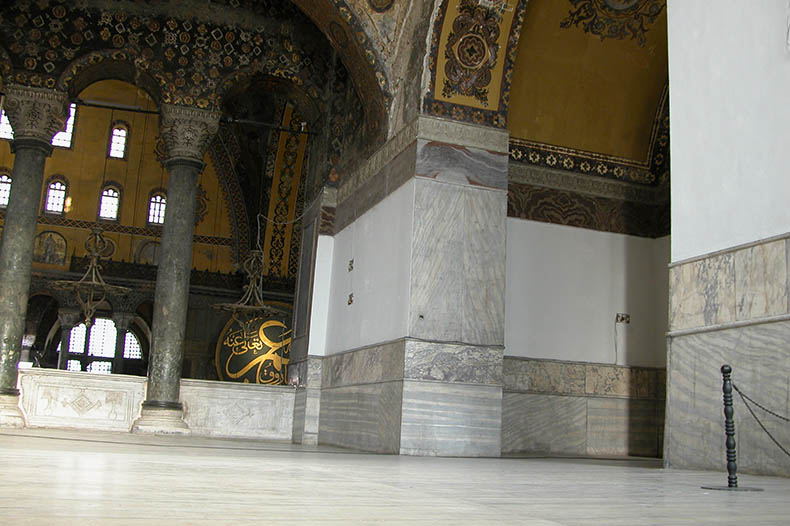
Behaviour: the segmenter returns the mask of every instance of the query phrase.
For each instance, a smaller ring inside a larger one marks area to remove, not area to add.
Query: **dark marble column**
[[[218,128],[219,113],[181,107],[166,104],[161,107],[160,129],[168,154],[165,163],[169,176],[165,220],[162,233],[160,258],[158,266],[152,329],[152,343],[148,373],[147,398],[143,404],[141,416],[134,424],[133,431],[144,433],[189,433],[188,428],[182,419],[183,411],[179,396],[187,316],[198,175],[203,167],[203,155],[211,138]]]
[[[52,151],[51,139],[64,125],[66,117],[67,98],[64,92],[11,85],[6,87],[5,110],[15,134],[11,147],[14,154],[13,178],[0,247],[0,342],[0,427],[24,427],[24,420],[18,405],[17,370],[23,336],[31,276],[32,255],[45,161]]]

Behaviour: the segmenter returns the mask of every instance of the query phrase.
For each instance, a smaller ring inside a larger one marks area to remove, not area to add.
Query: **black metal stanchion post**
[[[735,430],[733,400],[732,394],[733,390],[731,377],[732,369],[730,366],[725,364],[721,368],[723,380],[722,388],[724,409],[726,442],[725,440],[728,477],[728,485],[725,487],[711,487],[703,486],[702,489],[739,491],[763,491],[759,488],[750,488],[738,487],[737,474],[736,451]]]

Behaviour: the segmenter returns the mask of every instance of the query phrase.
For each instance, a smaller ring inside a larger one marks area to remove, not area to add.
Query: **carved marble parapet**
[[[4,108],[14,132],[14,140],[27,139],[35,139],[49,144],[55,134],[64,128],[67,117],[68,98],[65,92],[41,88],[28,87],[11,84],[6,87]]]
[[[162,104],[160,119],[160,132],[165,145],[166,161],[179,160],[188,160],[201,163],[210,141],[218,129],[220,113],[211,111],[168,104]]]

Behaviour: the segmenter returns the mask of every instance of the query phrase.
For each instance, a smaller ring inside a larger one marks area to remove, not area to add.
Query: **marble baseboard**
[[[502,454],[526,452],[541,454],[574,455],[586,455],[586,421],[587,399],[582,397],[560,396],[505,392],[503,396],[502,421]]]
[[[732,378],[734,384],[750,397],[785,417],[790,411],[790,350],[787,343],[790,339],[790,320],[672,337],[670,341],[665,446],[665,460],[670,467],[689,469],[725,470],[725,460],[721,365],[728,364],[733,368]],[[769,475],[790,476],[790,461],[771,441],[752,418],[738,395],[733,393],[738,466],[739,472]],[[764,414],[758,414],[777,440],[783,444],[790,444],[790,426]]]
[[[322,389],[321,396],[318,443],[380,453],[398,454],[400,447],[401,410],[403,381],[392,381],[384,383],[346,386]]]
[[[180,394],[184,410],[184,420],[195,435],[237,438],[249,438],[269,440],[292,440],[295,394],[297,390],[289,386],[270,386],[182,379]]]
[[[788,268],[790,261],[790,240],[783,236],[740,247],[736,247],[707,256],[674,264],[670,268],[670,310],[669,319],[670,331],[676,331],[722,325],[782,315],[790,313],[790,284]]]
[[[140,415],[140,408],[145,396],[146,378],[142,377],[118,375],[102,375],[35,368],[19,370],[19,383],[21,394],[21,407],[24,412],[29,427],[42,427],[84,429],[108,431],[129,431],[133,423]]]
[[[663,425],[663,402],[658,400],[633,400],[618,398],[603,398],[584,396],[564,396],[526,393],[506,392],[503,396],[502,425],[502,454],[524,453],[537,454],[601,456],[637,456],[660,457],[662,449]]]
[[[501,404],[502,392],[499,386],[442,383],[403,380],[403,409],[401,425],[400,453],[408,455],[451,456],[499,456],[501,449]]]

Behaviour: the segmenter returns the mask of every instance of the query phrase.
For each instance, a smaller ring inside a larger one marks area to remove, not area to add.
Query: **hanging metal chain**
[[[762,410],[779,419],[790,423],[790,419],[774,412],[768,409],[741,392],[737,387],[737,386],[733,384],[733,388],[739,393],[741,397],[746,399]]]
[[[747,409],[761,428],[776,445],[783,452],[790,458],[790,452],[780,443],[776,440],[757,416],[747,400],[752,400],[745,395],[733,383],[733,387],[743,401]],[[767,412],[781,419],[786,420],[787,419],[766,409],[762,406],[752,401],[756,405]]]

